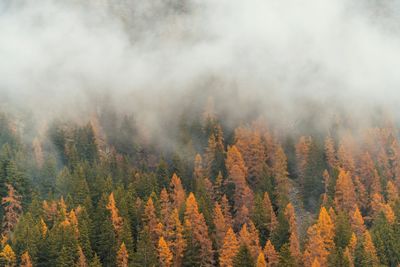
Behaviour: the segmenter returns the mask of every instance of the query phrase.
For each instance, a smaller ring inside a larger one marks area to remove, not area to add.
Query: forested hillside
[[[400,267],[400,23],[400,0],[0,0],[0,267],[212,267]]]
[[[397,128],[388,123],[384,126],[354,130],[335,123],[328,132],[311,135],[283,133],[261,118],[249,123],[238,123],[235,127],[223,126],[225,121],[212,112],[205,112],[189,119],[183,115],[177,124],[174,149],[157,145],[141,137],[133,118],[128,116],[110,116],[95,113],[84,123],[55,120],[29,136],[23,129],[24,121],[4,112],[0,117],[0,142],[1,250],[0,257],[2,266],[279,266],[397,266],[400,262],[400,147]]]

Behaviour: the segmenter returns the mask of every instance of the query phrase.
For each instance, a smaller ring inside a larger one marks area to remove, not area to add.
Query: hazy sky
[[[193,96],[204,97],[206,88],[210,94],[223,95],[225,100],[218,104],[239,113],[244,111],[249,103],[256,103],[265,113],[290,117],[302,114],[306,102],[329,110],[337,105],[346,105],[352,110],[369,110],[374,104],[394,108],[400,99],[400,41],[398,28],[399,12],[397,1],[342,0],[191,0],[178,2],[174,0],[124,1],[68,0],[18,0],[12,1],[0,0],[0,92],[3,99],[0,104],[10,101],[48,114],[58,112],[69,113],[111,96],[118,107],[136,111],[143,120],[155,123],[166,110],[178,109],[179,103]]]

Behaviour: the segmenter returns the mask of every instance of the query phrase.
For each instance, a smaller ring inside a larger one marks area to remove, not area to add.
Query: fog
[[[376,108],[382,108],[396,114],[395,109],[400,97],[400,76],[398,72],[400,65],[399,4],[394,1],[348,0],[187,0],[112,1],[101,0],[0,0],[0,109],[14,107],[32,110],[39,117],[71,116],[81,118],[93,112],[100,105],[107,101],[122,112],[133,112],[140,122],[154,130],[160,130],[160,122],[175,118],[184,107],[202,105],[209,96],[214,96],[216,109],[223,110],[234,118],[246,113],[256,112],[273,120],[293,122],[310,115],[318,114],[318,123],[325,124],[339,109],[366,121]]]

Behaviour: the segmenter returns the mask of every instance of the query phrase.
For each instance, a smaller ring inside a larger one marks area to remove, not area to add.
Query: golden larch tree
[[[375,267],[375,266],[379,266],[379,260],[377,256],[376,250],[374,245],[370,234],[368,230],[367,229],[364,233],[363,239],[363,246],[366,257],[371,261],[370,264]]]
[[[315,258],[311,266],[312,267],[321,267],[321,266],[317,258]]]
[[[325,140],[325,154],[326,160],[329,166],[332,170],[336,169],[338,166],[338,161],[336,156],[336,152],[335,145],[333,138],[331,136],[327,136]]]
[[[295,260],[295,261],[299,261],[301,258],[300,245],[298,237],[296,220],[294,208],[292,204],[288,203],[285,210],[285,215],[289,223],[289,230],[290,234],[289,239],[289,249],[292,256]]]
[[[245,165],[245,163],[241,154],[235,145],[228,147],[227,156],[225,163],[228,175],[231,180],[234,165],[235,166],[237,166],[245,177],[246,177],[247,173],[247,168]]]
[[[153,201],[151,197],[149,197],[144,210],[143,218],[143,222],[144,226],[148,228],[153,244],[156,246],[158,242],[161,233],[160,230],[162,230],[159,226],[159,221],[156,214],[156,209],[155,209]]]
[[[354,141],[352,137],[350,136],[346,136],[341,139],[337,153],[339,166],[347,171],[351,172],[349,173],[354,173],[355,169],[355,162],[353,154],[354,145]]]
[[[227,199],[226,195],[223,195],[222,199],[221,197],[221,208],[225,221],[228,226],[232,226],[233,219],[232,218],[231,210],[231,206],[230,206],[228,198]]]
[[[259,244],[259,236],[258,231],[255,226],[253,222],[250,220],[247,224],[243,224],[243,225],[239,233],[239,236],[241,245],[245,245],[249,250],[254,259],[256,259],[261,250],[261,248]]]
[[[378,166],[382,174],[385,179],[389,180],[393,178],[393,175],[391,170],[389,157],[384,147],[381,147],[379,151],[377,156],[377,160]]]
[[[347,212],[351,212],[354,208],[354,206],[356,203],[356,197],[353,183],[350,174],[342,169],[341,169],[338,176],[336,183],[335,194],[334,202],[337,209]]]
[[[239,244],[236,237],[234,232],[233,232],[232,228],[229,228],[224,239],[222,248],[220,249],[219,256],[219,262],[221,267],[229,267],[233,266],[233,260],[239,249]]]
[[[396,186],[392,181],[388,181],[387,183],[386,190],[388,198],[388,204],[391,204],[389,205],[394,206],[397,200],[398,202],[399,198],[399,192]]]
[[[21,256],[21,260],[20,267],[33,267],[31,259],[29,254],[27,250],[26,252],[24,252]]]
[[[366,190],[369,191],[373,182],[374,178],[374,174],[376,170],[375,165],[371,157],[370,153],[367,151],[361,155],[360,160],[360,164],[358,164],[358,174],[361,178],[361,182],[365,185]]]
[[[84,254],[82,249],[81,246],[78,245],[78,260],[76,264],[76,267],[88,267],[88,265],[86,257]]]
[[[123,221],[122,217],[120,217],[118,208],[117,208],[114,196],[114,195],[113,191],[109,196],[109,200],[107,205],[106,207],[108,211],[109,209],[111,216],[111,221],[115,232],[117,237],[119,237],[123,226]]]
[[[172,206],[177,208],[179,210],[182,205],[185,201],[185,195],[186,195],[182,185],[181,179],[174,173],[171,179],[170,186],[170,195],[172,202]]]
[[[19,220],[21,213],[22,213],[21,196],[17,194],[17,193],[13,186],[9,184],[6,184],[7,190],[7,194],[6,196],[2,198],[1,203],[3,207],[4,213],[3,221],[2,226],[3,232],[6,236],[7,235],[12,231],[17,224]]]
[[[190,193],[186,201],[186,208],[184,216],[185,224],[185,230],[191,233],[193,237],[193,242],[195,242],[194,246],[195,245],[199,247],[201,260],[202,265],[207,266],[212,265],[214,261],[213,258],[213,254],[212,243],[209,237],[208,228],[205,221],[203,214],[200,213],[198,209],[198,205],[195,197],[193,193]]]
[[[158,244],[158,252],[159,262],[161,267],[170,267],[172,264],[173,256],[169,248],[167,243],[164,239],[163,237],[160,237]]]
[[[117,266],[120,267],[128,267],[129,261],[129,255],[126,247],[124,242],[123,241],[117,253]]]
[[[354,182],[354,186],[356,194],[357,203],[360,207],[364,209],[367,208],[368,204],[368,193],[366,189],[359,176],[357,175],[355,175],[353,180]]]
[[[232,227],[230,225],[226,223],[225,218],[222,212],[221,206],[217,203],[216,202],[214,209],[213,218],[213,222],[215,226],[215,239],[217,247],[218,248],[219,248],[223,245],[223,241],[227,231],[229,227]]]
[[[246,166],[248,170],[247,175],[247,180],[250,185],[254,186],[258,184],[260,178],[262,173],[265,160],[265,152],[264,148],[259,131],[250,129],[250,128],[239,127],[235,129],[235,145],[243,157]]]
[[[173,255],[173,262],[174,266],[180,266],[182,262],[182,258],[186,245],[186,241],[184,238],[183,230],[184,230],[180,220],[178,210],[175,208],[170,215],[167,222],[165,229],[164,235],[167,243]]]
[[[268,240],[265,246],[263,251],[266,259],[267,261],[268,267],[274,267],[278,266],[279,262],[279,254],[278,254],[270,240]]]
[[[348,266],[350,267],[354,267],[354,252],[351,252],[350,248],[348,247],[347,246],[344,252],[344,256],[343,254],[344,259],[348,261]]]
[[[309,136],[301,136],[298,142],[295,147],[296,153],[296,161],[297,169],[299,180],[302,186],[304,182],[304,178],[309,156],[310,148],[312,141],[311,137]]]
[[[335,227],[325,207],[322,207],[320,211],[319,217],[317,222],[317,226],[319,229],[321,237],[323,240],[325,249],[329,252],[333,251],[333,250],[335,246],[334,241],[335,231]]]
[[[16,264],[16,256],[14,252],[11,247],[7,244],[6,244],[0,254],[0,261],[4,263],[4,267],[14,267]]]
[[[166,189],[164,188],[163,188],[160,193],[160,214],[161,220],[163,224],[166,224],[166,220],[167,220],[171,211],[171,204],[169,199],[169,195]]]
[[[348,246],[349,251],[353,254],[354,254],[357,244],[358,240],[356,234],[353,232],[350,239]]]
[[[254,198],[252,190],[249,187],[246,181],[244,173],[238,165],[233,165],[232,169],[230,172],[230,178],[231,182],[235,185],[234,198],[234,210],[236,211],[235,216],[235,226],[238,227],[243,223],[247,221],[247,218],[249,214],[249,210],[253,205],[253,200]],[[247,213],[246,211],[247,208]]]
[[[267,267],[264,255],[262,252],[260,252],[257,258],[256,267]]]
[[[312,266],[313,263],[315,259],[318,259],[318,261],[321,265],[322,266],[327,266],[327,262],[329,254],[330,253],[326,250],[323,238],[321,236],[320,231],[317,225],[316,224],[312,226],[307,230],[308,240],[305,249],[303,257],[304,262],[304,266],[308,267]]]
[[[354,232],[358,237],[362,237],[364,232],[366,229],[364,222],[364,220],[358,207],[357,206],[353,213],[350,214],[350,216],[351,226]]]

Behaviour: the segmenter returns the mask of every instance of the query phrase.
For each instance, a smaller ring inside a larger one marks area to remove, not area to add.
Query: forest
[[[389,120],[379,126],[356,130],[336,122],[324,133],[315,132],[314,135],[286,134],[260,117],[249,123],[240,122],[232,128],[209,107],[192,117],[180,116],[176,124],[174,149],[163,147],[141,137],[133,116],[119,115],[112,111],[93,113],[87,121],[80,123],[70,121],[54,120],[29,139],[25,132],[30,127],[24,119],[7,112],[0,115],[0,144],[1,248],[0,259],[2,266],[119,266],[313,266],[397,266],[400,262],[400,147],[398,130]]]
[[[400,74],[400,1],[392,0],[27,0],[0,0],[0,267],[331,267],[400,267]]]

